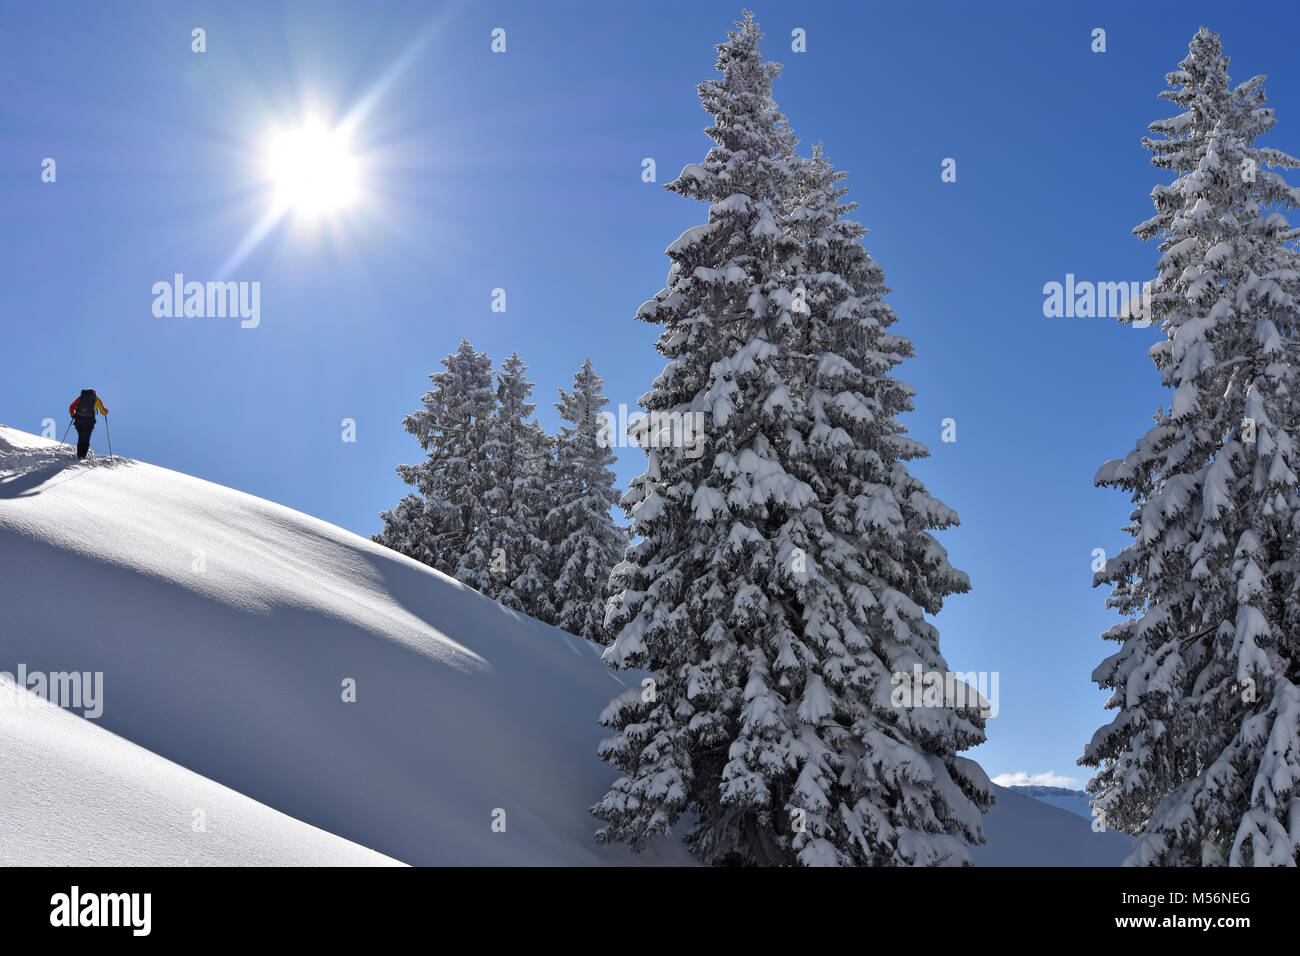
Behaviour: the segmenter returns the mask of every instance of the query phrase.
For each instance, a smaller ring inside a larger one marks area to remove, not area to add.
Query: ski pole
[[[73,424],[74,419],[70,419],[69,427],[65,429],[65,433],[61,441],[61,445],[66,443],[66,438],[68,433],[71,429]]]
[[[108,439],[109,453],[110,461],[113,456],[111,449],[111,432],[109,429],[107,414],[104,419],[107,441]]]

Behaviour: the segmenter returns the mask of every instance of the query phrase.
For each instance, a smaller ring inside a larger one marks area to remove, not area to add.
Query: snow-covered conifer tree
[[[439,557],[431,545],[438,540],[438,531],[447,529],[450,525],[447,512],[438,518],[431,517],[426,511],[424,497],[418,494],[408,494],[402,498],[394,508],[381,511],[382,531],[371,536],[373,540],[401,553],[434,567],[439,567]]]
[[[484,446],[489,477],[484,501],[489,513],[478,532],[473,549],[489,555],[488,579],[481,591],[501,603],[548,622],[554,619],[554,605],[547,571],[547,543],[543,526],[553,492],[544,485],[552,440],[532,417],[536,406],[529,400],[534,384],[526,380],[526,365],[516,352],[503,362],[498,374],[497,403]]]
[[[558,434],[554,494],[557,501],[548,518],[554,542],[553,565],[555,578],[553,589],[556,604],[555,625],[576,635],[606,644],[603,622],[611,569],[621,558],[628,542],[627,534],[615,524],[609,512],[621,497],[615,488],[613,437],[601,414],[608,400],[602,392],[603,382],[588,358],[574,378],[572,393],[559,389],[560,400],[554,404],[567,424]]]
[[[1095,670],[1094,681],[1113,692],[1114,720],[1097,731],[1080,762],[1101,769],[1088,786],[1108,825],[1140,836],[1130,862],[1163,865],[1293,865],[1300,862],[1300,553],[1300,504],[1296,485],[1298,411],[1297,292],[1300,276],[1293,244],[1297,235],[1281,212],[1300,204],[1300,194],[1270,169],[1300,166],[1289,155],[1254,144],[1275,122],[1258,76],[1233,87],[1218,36],[1202,28],[1161,96],[1181,109],[1177,116],[1153,123],[1145,142],[1156,166],[1175,177],[1151,193],[1157,214],[1133,231],[1144,240],[1157,239],[1160,256],[1150,295],[1151,316],[1166,335],[1149,352],[1173,398],[1126,458],[1104,464],[1095,481],[1130,492],[1135,506],[1128,529],[1134,540],[1095,576],[1115,586],[1108,603],[1129,617],[1102,635],[1121,647]]]
[[[716,145],[702,164],[687,166],[669,189],[710,204],[709,219],[668,246],[669,284],[637,314],[662,326],[657,348],[670,362],[642,402],[652,416],[641,434],[648,465],[624,498],[639,540],[615,569],[606,625],[616,636],[605,656],[614,666],[647,668],[653,683],[617,697],[601,716],[617,732],[601,746],[602,757],[624,772],[593,812],[606,823],[597,836],[641,847],[691,809],[699,815],[688,841],[705,862],[760,864],[950,864],[970,861],[963,840],[980,840],[980,814],[991,789],[978,766],[954,753],[983,739],[978,711],[894,706],[895,673],[945,668],[935,629],[923,619],[948,594],[969,588],[927,529],[956,524],[956,515],[927,495],[902,462],[926,453],[892,416],[910,408],[910,388],[885,376],[911,346],[883,330],[891,321],[880,271],[857,242],[862,227],[839,223],[837,175],[794,154],[794,137],[770,96],[778,65],[760,59],[758,27],[748,14],[718,49],[722,78],[699,87]],[[707,440],[701,449],[673,439],[674,424],[695,413],[703,415]]]
[[[435,387],[423,396],[423,408],[404,418],[404,428],[415,436],[427,454],[419,464],[398,466],[398,474],[420,494],[405,497],[394,510],[382,512],[384,528],[373,539],[430,565],[481,590],[491,582],[487,575],[491,552],[484,553],[476,539],[485,517],[485,497],[490,485],[484,453],[496,400],[493,392],[491,362],[486,354],[476,351],[467,340],[462,340],[457,351],[441,360],[445,370],[429,375]]]

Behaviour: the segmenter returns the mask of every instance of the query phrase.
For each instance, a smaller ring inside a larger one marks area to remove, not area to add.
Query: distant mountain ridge
[[[1019,793],[1071,812],[1090,820],[1093,816],[1090,804],[1092,797],[1086,791],[1059,787],[1029,785],[1009,787]]]

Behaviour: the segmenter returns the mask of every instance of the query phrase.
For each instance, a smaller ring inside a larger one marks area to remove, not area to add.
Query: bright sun
[[[268,170],[278,206],[311,217],[339,210],[355,201],[359,191],[357,164],[346,135],[339,130],[329,130],[313,120],[295,129],[281,131],[271,138],[267,156]]]

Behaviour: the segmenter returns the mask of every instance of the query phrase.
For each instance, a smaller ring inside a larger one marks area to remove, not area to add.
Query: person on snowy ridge
[[[106,416],[108,412],[93,389],[84,389],[79,396],[69,405],[69,413],[72,417],[78,434],[77,454],[79,460],[87,457],[91,435],[95,427],[97,410]]]

